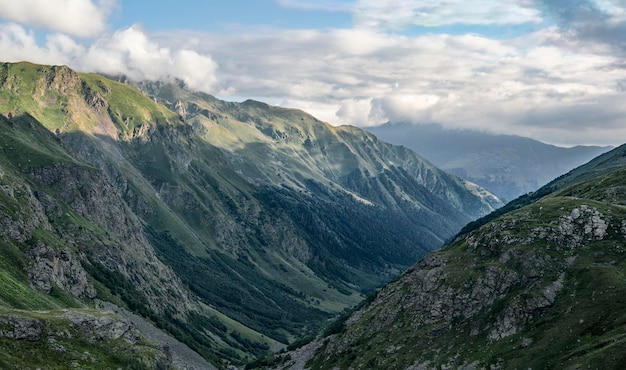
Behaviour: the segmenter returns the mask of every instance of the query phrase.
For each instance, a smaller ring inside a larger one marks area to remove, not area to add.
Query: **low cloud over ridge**
[[[389,121],[436,122],[449,127],[460,127],[523,135],[558,144],[617,144],[626,133],[623,123],[626,112],[621,103],[626,92],[626,68],[622,62],[626,45],[626,4],[619,0],[578,0],[574,3],[542,0],[517,0],[506,4],[493,0],[453,1],[443,8],[439,2],[379,1],[343,1],[338,5],[328,1],[300,0],[275,0],[284,7],[353,13],[353,28],[287,30],[264,27],[239,27],[235,33],[221,34],[187,30],[148,32],[137,26],[110,32],[101,26],[92,28],[92,38],[84,41],[77,32],[64,30],[52,23],[5,16],[11,23],[0,24],[0,53],[9,61],[27,60],[48,64],[67,64],[78,70],[127,75],[134,79],[166,80],[181,79],[191,88],[229,99],[255,98],[272,103],[303,109],[333,124],[376,125]],[[114,5],[110,2],[95,3],[85,0],[66,0],[91,4],[105,20]],[[502,38],[508,26],[527,25],[528,31]],[[46,27],[52,31],[42,42],[30,27]],[[463,32],[463,27],[475,25],[494,28],[482,33]],[[437,27],[457,26],[457,32],[437,33]],[[401,32],[408,27],[418,27],[416,32]]]

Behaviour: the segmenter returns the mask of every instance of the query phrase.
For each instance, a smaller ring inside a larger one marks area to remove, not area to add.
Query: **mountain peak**
[[[98,311],[110,303],[149,320],[219,366],[241,364],[304,336],[317,334],[330,318],[359,303],[367,294],[393,278],[427,252],[439,247],[468,221],[491,211],[502,204],[457,177],[444,173],[408,149],[385,143],[355,127],[332,127],[299,110],[274,107],[258,102],[232,103],[166,83],[140,84],[144,94],[130,86],[97,75],[78,73],[59,67],[5,64],[0,70],[0,115],[12,115],[12,121],[0,116],[0,165],[5,177],[0,176],[0,235],[5,247],[0,248],[1,281],[7,275],[20,289],[0,290],[0,306],[16,309],[87,308]],[[54,357],[55,350],[42,343],[40,358]],[[98,345],[90,342],[83,345],[100,360]],[[110,367],[132,367],[127,364],[103,360]],[[15,342],[2,340],[0,346],[15,348]]]
[[[509,201],[529,192],[534,191],[553,179],[611,149],[610,147],[580,146],[569,148],[559,147],[523,137],[511,135],[499,135],[466,129],[447,129],[440,125],[428,124],[391,123],[378,127],[367,128],[369,131],[394,144],[407,146],[444,170],[482,186],[502,198]]]

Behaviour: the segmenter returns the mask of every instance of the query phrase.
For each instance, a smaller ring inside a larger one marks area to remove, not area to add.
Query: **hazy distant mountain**
[[[486,188],[503,199],[510,201],[518,196],[537,189],[554,178],[574,168],[611,149],[611,147],[581,146],[567,148],[546,144],[532,139],[509,135],[496,135],[477,131],[445,129],[439,125],[417,125],[405,123],[390,123],[366,129],[383,140],[394,144],[406,146],[424,157],[440,168],[459,176]]]
[[[168,84],[141,85],[150,98],[132,87],[94,74],[77,73],[67,67],[4,63],[0,67],[0,368],[168,368],[178,357],[180,345],[164,347],[146,339],[163,338],[140,317],[172,335],[221,368],[245,362],[306,335],[316,334],[329,320],[408,267],[428,251],[438,248],[466,223],[503,205],[497,197],[481,188],[438,169],[407,148],[391,145],[355,127],[332,127],[299,110],[272,107],[260,102],[229,103]],[[110,314],[110,309],[121,312],[124,318]]]

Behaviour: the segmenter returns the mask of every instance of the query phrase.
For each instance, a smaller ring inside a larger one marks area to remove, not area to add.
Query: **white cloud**
[[[60,34],[48,35],[46,45],[42,46],[38,45],[33,32],[26,29],[20,25],[12,23],[7,24],[0,24],[0,55],[2,55],[3,61],[11,62],[26,61],[45,64],[67,64],[71,57],[77,53],[81,53],[82,48],[69,37]]]
[[[622,51],[610,42],[624,36],[607,32],[594,34],[605,41],[590,43],[592,28],[567,29],[559,24],[515,39],[499,40],[485,36],[432,34],[413,36],[384,32],[376,28],[332,29],[327,31],[258,29],[219,35],[188,31],[147,33],[137,26],[102,35],[90,44],[80,43],[71,37],[60,33],[49,35],[44,44],[38,45],[33,32],[17,24],[0,24],[0,55],[8,61],[27,60],[48,64],[67,64],[78,70],[127,75],[134,79],[166,80],[181,79],[191,88],[214,94],[226,99],[254,99],[302,109],[329,123],[363,126],[377,125],[390,120],[420,123],[440,123],[447,127],[472,128],[528,136],[554,143],[567,144],[586,143],[617,144],[624,138],[626,110],[621,103],[626,95],[626,70]],[[356,5],[385,15],[381,25],[388,29],[394,17],[393,9],[384,11],[394,3],[401,17],[431,4],[430,15],[450,14],[450,20],[463,18],[467,25],[488,22],[488,11],[510,12],[519,18],[506,20],[510,23],[536,21],[538,12],[527,7],[542,0],[447,2],[449,9],[437,2],[391,1],[369,2],[362,0]],[[622,16],[623,1],[605,0],[602,10],[615,20]],[[290,0],[291,6],[323,6],[324,2]],[[478,4],[488,10],[472,13],[466,10]],[[420,20],[410,16],[400,22],[418,24]],[[603,0],[578,0],[584,4]],[[550,4],[566,0],[544,0]],[[567,13],[565,18],[580,19]]]
[[[208,55],[184,48],[163,47],[150,39],[148,35],[137,27],[131,27],[100,38],[90,46],[86,47],[64,34],[49,34],[44,46],[38,45],[34,33],[17,24],[0,24],[0,53],[6,61],[16,62],[24,60],[44,64],[66,64],[80,71],[98,72],[113,75],[123,74],[135,80],[158,80],[171,81],[181,78],[191,89],[210,92],[216,81],[216,71],[218,67],[214,60]]]
[[[450,0],[446,1],[430,0],[417,1],[409,0],[358,0],[355,6],[355,22],[358,26],[377,29],[388,29],[397,30],[412,26],[436,27],[459,24],[466,25],[499,25],[520,24],[532,22],[536,23],[541,21],[540,12],[527,0],[502,1],[486,0]]]
[[[203,55],[195,51],[184,48],[177,49],[162,46],[151,40],[146,33],[136,27],[131,27],[100,39],[86,51],[81,61],[76,61],[80,68],[110,74],[124,74],[135,80],[158,80],[171,81],[176,78],[183,80],[190,88],[203,91],[210,91],[215,81],[215,72],[218,66],[209,55]]]
[[[624,93],[618,81],[626,81],[626,69],[620,67],[620,59],[603,48],[584,50],[555,45],[555,30],[548,30],[511,40],[495,40],[475,35],[425,35],[417,37],[378,33],[355,29],[351,30],[272,32],[242,35],[220,36],[196,33],[160,34],[154,38],[164,45],[185,45],[185,40],[194,39],[194,47],[200,53],[210,53],[221,67],[217,72],[216,92],[221,92],[220,98],[248,97],[303,109],[328,122],[361,126],[377,125],[388,120],[420,123],[437,122],[449,127],[475,128],[500,133],[518,134],[563,144],[574,144],[576,135],[596,116],[594,138],[606,137],[602,143],[621,141],[608,133],[626,117],[616,98]],[[587,114],[579,113],[580,107],[587,107]],[[364,40],[371,40],[370,44],[361,46]],[[593,136],[587,135],[577,140],[586,140]]]
[[[48,29],[80,37],[92,37],[100,35],[106,28],[106,19],[116,4],[116,0],[100,0],[97,4],[90,0],[0,0],[0,18],[14,22]]]

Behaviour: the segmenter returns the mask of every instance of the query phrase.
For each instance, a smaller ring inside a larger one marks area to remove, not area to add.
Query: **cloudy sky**
[[[66,64],[79,71],[129,75],[133,79],[184,80],[190,88],[204,91],[224,99],[239,101],[252,98],[277,105],[300,108],[330,123],[370,126],[386,122],[439,123],[450,128],[473,128],[498,133],[517,134],[560,145],[590,144],[617,145],[626,142],[626,0],[236,0],[178,1],[85,0],[0,0],[0,61],[29,61],[45,64]]]

